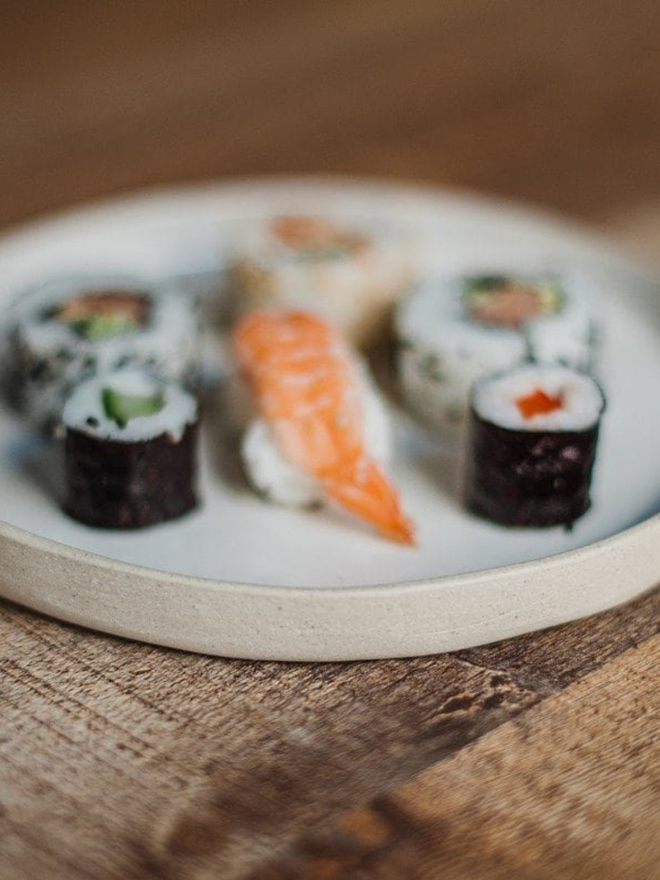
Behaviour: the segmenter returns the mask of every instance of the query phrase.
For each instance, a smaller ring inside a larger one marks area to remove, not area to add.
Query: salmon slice
[[[368,246],[368,241],[365,236],[346,230],[323,218],[308,216],[290,215],[275,218],[271,224],[271,231],[282,243],[296,250],[318,252],[337,250],[349,253],[357,253]]]
[[[398,493],[377,462],[366,452],[361,399],[354,358],[337,332],[320,318],[304,312],[262,312],[250,313],[235,329],[234,342],[238,361],[252,391],[258,413],[268,425],[278,447],[286,458],[319,480],[327,497],[370,524],[391,540],[414,545],[413,527],[402,511]]]
[[[147,320],[149,309],[149,303],[147,295],[117,290],[103,290],[81,295],[68,301],[57,310],[57,317],[67,323],[73,323],[89,317],[98,316],[121,317],[139,324],[144,324]]]

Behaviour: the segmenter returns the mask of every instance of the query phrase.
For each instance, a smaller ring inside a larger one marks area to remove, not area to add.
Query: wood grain
[[[51,622],[10,606],[1,607],[0,692],[3,719],[0,746],[0,832],[3,878],[43,877],[146,878],[241,878],[259,874],[296,853],[306,837],[325,828],[352,804],[364,803],[439,760],[447,758],[536,703],[552,698],[590,669],[609,668],[616,656],[639,657],[646,679],[660,629],[660,593],[629,607],[569,626],[458,655],[402,661],[324,665],[224,661],[127,643]],[[300,866],[295,864],[285,876],[295,877]]]
[[[0,6],[0,59],[0,223],[6,223],[48,209],[123,189],[164,182],[260,173],[336,172],[422,179],[534,200],[594,218],[660,190],[660,92],[660,7],[655,0],[595,0],[532,4],[524,0],[407,0],[357,0],[218,3],[207,0],[158,4],[151,0],[110,3],[97,0],[59,4],[5,0]]]
[[[251,663],[188,655],[97,635],[0,603],[0,877],[4,880],[217,880],[302,878],[356,880],[509,880],[653,880],[660,877],[657,676],[660,596],[655,593],[624,608],[558,629],[452,655],[400,661],[327,665]],[[371,0],[189,1],[75,0],[59,4],[5,0],[0,6],[0,224],[136,186],[250,174],[332,172],[425,180],[534,200],[602,222],[619,216],[618,228],[653,252],[660,237],[660,7],[656,0],[559,0],[551,5],[514,0]]]
[[[387,795],[382,796],[368,808],[345,818],[331,835],[312,838],[299,845],[297,857],[261,875],[269,880],[291,877],[330,880],[345,878],[476,880],[564,880],[577,877],[587,880],[650,880],[660,877],[660,697],[657,686],[660,638],[648,641],[643,654],[630,650],[607,667],[588,676],[562,694],[533,709]]]

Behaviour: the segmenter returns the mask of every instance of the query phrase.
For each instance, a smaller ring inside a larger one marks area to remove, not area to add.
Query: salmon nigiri
[[[238,324],[234,336],[235,349],[240,367],[252,393],[256,410],[278,452],[288,465],[315,481],[324,496],[372,525],[385,536],[405,544],[414,544],[413,526],[402,511],[398,494],[366,442],[365,382],[359,364],[337,332],[320,318],[304,312],[260,312],[251,313]]]

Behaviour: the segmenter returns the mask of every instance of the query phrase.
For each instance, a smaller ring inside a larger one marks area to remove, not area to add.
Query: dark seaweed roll
[[[590,484],[595,459],[600,420],[605,404],[602,392],[590,376],[559,366],[526,365],[505,373],[487,377],[476,384],[471,395],[465,487],[466,504],[474,513],[503,525],[536,527],[570,524],[584,514],[590,505]]]
[[[196,506],[195,484],[197,433],[197,404],[194,398],[175,383],[158,379],[140,370],[123,370],[94,377],[80,385],[69,398],[64,408],[66,497],[65,510],[72,517],[92,526],[117,529],[134,529],[179,517]]]

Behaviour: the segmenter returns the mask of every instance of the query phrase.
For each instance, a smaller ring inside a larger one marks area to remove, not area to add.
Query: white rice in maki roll
[[[414,280],[414,263],[411,246],[402,233],[383,223],[335,220],[316,216],[281,216],[247,227],[237,247],[237,258],[233,269],[235,310],[240,315],[259,308],[299,309],[314,312],[345,333],[354,344],[365,347],[376,341],[385,328],[391,309]]]
[[[65,509],[72,517],[92,526],[123,529],[139,528],[181,516],[196,505],[194,485],[196,470],[197,420],[198,407],[195,398],[174,382],[161,380],[135,368],[97,375],[84,382],[74,390],[64,406],[66,495]]]
[[[15,304],[10,318],[11,328],[5,361],[5,382],[12,400],[34,425],[51,426],[59,422],[63,401],[75,384],[96,373],[134,365],[142,366],[165,377],[193,383],[199,369],[200,336],[199,315],[195,302],[178,290],[163,285],[156,287],[140,279],[126,276],[80,276],[54,279],[28,291]]]
[[[572,523],[590,507],[590,484],[596,453],[600,419],[605,405],[602,391],[589,376],[561,366],[526,365],[504,373],[484,378],[476,384],[472,392],[466,461],[465,495],[468,508],[479,515],[505,525],[522,526],[548,526]]]
[[[511,276],[500,274],[429,280],[400,306],[395,320],[399,380],[406,405],[425,423],[439,430],[450,430],[460,425],[465,417],[469,390],[474,381],[486,374],[506,369],[526,360],[563,364],[579,370],[587,369],[593,357],[595,327],[590,293],[586,281],[578,275],[552,276]]]

